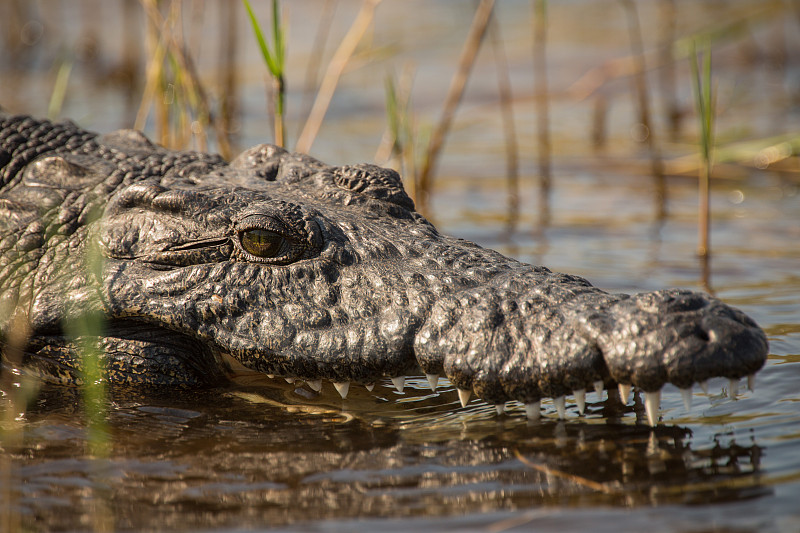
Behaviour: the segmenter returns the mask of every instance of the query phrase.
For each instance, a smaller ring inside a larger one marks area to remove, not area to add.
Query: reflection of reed
[[[211,403],[207,394],[183,392],[166,402],[125,390],[118,407],[109,413],[109,422],[117,438],[112,466],[125,473],[109,481],[106,497],[117,523],[136,530],[157,529],[167,523],[180,523],[183,529],[228,528],[245,520],[275,525],[293,521],[364,517],[397,517],[398,500],[425,510],[426,516],[481,513],[504,505],[538,509],[562,507],[566,501],[591,513],[608,506],[627,509],[634,506],[743,501],[768,493],[774,480],[761,465],[763,451],[753,434],[739,440],[729,431],[712,439],[694,436],[689,428],[663,425],[653,429],[589,418],[569,424],[546,419],[534,424],[511,417],[496,418],[492,406],[453,413],[427,407],[427,383],[407,388],[407,394],[418,394],[418,402],[404,403],[356,399],[343,407],[336,393],[309,404],[263,388],[221,394]],[[69,508],[48,506],[56,482],[59,498],[84,503],[88,464],[80,461],[58,461],[56,474],[41,466],[43,459],[82,456],[82,442],[70,431],[57,431],[72,426],[76,414],[68,400],[70,391],[45,391],[42,400],[31,409],[28,423],[35,424],[49,416],[50,433],[33,432],[14,459],[20,481],[5,487],[24,502],[23,510],[39,512],[19,516],[26,526],[34,523],[41,530],[84,529],[92,514],[88,504]],[[486,531],[506,531],[503,514]],[[214,513],[195,512],[213,505]],[[591,410],[601,409],[600,403],[591,402]],[[519,512],[513,520],[527,517]]]

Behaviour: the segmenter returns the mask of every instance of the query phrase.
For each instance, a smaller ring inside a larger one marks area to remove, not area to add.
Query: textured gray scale
[[[90,311],[104,314],[106,329],[96,343],[105,350],[110,382],[179,385],[214,384],[226,379],[226,356],[258,371],[282,377],[333,381],[344,396],[348,381],[370,384],[388,376],[400,390],[406,375],[448,376],[465,404],[473,393],[496,406],[513,399],[526,404],[532,417],[538,416],[538,400],[572,394],[620,384],[655,393],[668,381],[684,389],[716,375],[736,379],[755,373],[764,363],[768,345],[764,333],[750,318],[709,295],[676,289],[633,295],[608,294],[577,277],[522,263],[466,241],[442,235],[416,211],[396,172],[365,164],[337,167],[266,144],[251,148],[228,164],[216,155],[165,150],[132,130],[98,136],[69,123],[53,124],[28,117],[0,116],[0,302],[4,307],[0,328],[4,339],[9,333],[11,309],[24,309],[33,327],[26,362],[54,380],[78,379],[74,345],[61,331],[62,323]],[[282,257],[253,257],[239,240],[255,223],[287,240]],[[99,246],[105,264],[98,280],[87,273],[85,257],[90,242]],[[657,420],[657,395],[648,395],[648,419]]]

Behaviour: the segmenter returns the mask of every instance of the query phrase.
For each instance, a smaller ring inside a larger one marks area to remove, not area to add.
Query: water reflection
[[[109,422],[113,449],[108,459],[94,460],[86,455],[86,439],[79,394],[71,389],[47,387],[28,413],[21,445],[3,453],[10,475],[2,506],[6,514],[16,515],[23,526],[41,529],[80,529],[100,516],[113,520],[113,529],[140,529],[240,527],[250,524],[285,524],[322,519],[393,516],[447,516],[456,506],[462,513],[558,506],[625,506],[743,500],[770,494],[772,489],[760,483],[762,449],[753,433],[747,443],[719,434],[709,445],[696,447],[689,429],[676,426],[649,428],[600,419],[528,423],[519,416],[489,417],[484,405],[452,415],[447,406],[435,410],[421,392],[405,403],[384,401],[388,388],[372,399],[356,395],[344,411],[331,408],[332,398],[324,394],[315,402],[302,401],[288,387],[231,389],[189,393],[157,399],[128,392],[115,396]],[[621,410],[614,397],[591,405],[590,412],[612,414]]]

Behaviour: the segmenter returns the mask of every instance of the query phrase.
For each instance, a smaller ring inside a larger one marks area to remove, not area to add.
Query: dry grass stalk
[[[375,9],[381,0],[364,0],[360,10],[348,32],[340,44],[329,64],[306,122],[297,141],[296,151],[308,153],[318,133],[340,78],[358,44],[371,24],[373,19]]]
[[[238,29],[237,4],[232,1],[226,1],[220,7],[222,16],[220,20],[220,24],[222,45],[220,49],[218,78],[221,82],[220,95],[220,127],[229,135],[236,130],[240,106],[238,94],[239,86],[239,79],[236,59],[238,51]]]
[[[489,30],[494,53],[498,79],[499,102],[505,139],[506,159],[506,170],[508,190],[508,210],[507,229],[509,233],[513,231],[517,225],[519,214],[519,163],[518,146],[513,111],[513,99],[508,65],[500,31],[495,17],[491,17]]]
[[[172,0],[167,18],[162,16],[156,0],[141,0],[149,22],[148,41],[149,56],[144,93],[134,127],[139,129],[143,128],[151,107],[155,108],[156,141],[170,148],[186,148],[193,137],[200,151],[207,150],[206,128],[214,127],[220,153],[226,158],[232,155],[228,134],[221,122],[213,116],[206,91],[197,73],[192,60],[186,51],[181,30],[181,2]],[[170,67],[168,72],[165,63]]]
[[[455,112],[462,98],[465,86],[487,28],[494,6],[494,0],[481,0],[474,17],[463,49],[460,56],[458,68],[451,82],[440,119],[432,133],[419,179],[420,189],[418,193],[421,211],[425,211],[427,204],[427,197],[431,191],[433,175],[444,140],[451,126]]]
[[[660,151],[656,141],[656,137],[650,114],[649,94],[647,84],[645,58],[639,20],[634,0],[620,0],[627,14],[630,44],[635,67],[633,79],[634,89],[637,99],[639,114],[639,121],[644,131],[643,136],[648,145],[651,161],[651,171],[655,181],[655,200],[656,218],[660,221],[665,219],[667,215],[666,187]]]
[[[681,122],[683,115],[677,95],[675,64],[673,57],[673,45],[675,41],[677,21],[677,9],[675,0],[659,0],[659,19],[663,21],[661,33],[659,37],[659,61],[660,67],[657,71],[659,75],[659,86],[663,108],[663,113],[667,123],[670,141],[677,142],[680,136]]]
[[[320,17],[306,68],[304,83],[303,102],[303,113],[310,113],[313,103],[313,99],[318,87],[318,78],[321,60],[329,34],[337,4],[336,0],[325,0]]]
[[[534,37],[533,64],[534,68],[537,118],[537,136],[539,167],[539,230],[549,225],[550,217],[551,163],[551,143],[549,119],[549,91],[547,78],[546,59],[547,0],[534,0],[534,12],[533,31]]]

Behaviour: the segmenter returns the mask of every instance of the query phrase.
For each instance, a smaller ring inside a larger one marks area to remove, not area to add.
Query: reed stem
[[[637,97],[639,116],[639,122],[643,131],[643,136],[648,146],[651,163],[651,170],[655,183],[655,200],[656,219],[661,222],[667,217],[666,185],[660,151],[656,140],[656,136],[651,118],[644,49],[642,39],[641,28],[635,2],[631,0],[620,0],[627,15],[630,43],[632,56],[635,66],[633,78],[634,90]]]
[[[690,59],[696,107],[701,128],[700,147],[702,163],[699,175],[699,200],[698,229],[699,235],[697,252],[700,257],[706,257],[710,255],[710,183],[713,166],[713,143],[714,111],[715,105],[713,92],[711,86],[711,48],[710,41],[706,40],[703,46],[702,59],[702,71],[700,68],[696,43],[693,43]]]
[[[337,49],[327,68],[311,110],[297,142],[296,148],[297,152],[309,152],[315,139],[318,134],[332,98],[341,76],[358,44],[361,40],[372,22],[375,9],[381,0],[364,0],[360,10],[350,28]]]
[[[533,41],[533,64],[535,80],[535,94],[537,121],[537,135],[539,174],[539,213],[538,230],[540,231],[550,223],[551,161],[551,145],[549,111],[549,93],[546,62],[547,20],[547,0],[534,0]]]
[[[506,158],[506,172],[508,192],[507,197],[507,229],[509,233],[513,232],[518,222],[519,214],[519,154],[513,108],[513,98],[508,65],[500,29],[495,16],[491,16],[489,29],[494,53],[498,84],[499,102],[505,140]]]
[[[432,132],[420,175],[418,197],[421,211],[426,211],[436,166],[444,141],[450,129],[457,108],[463,96],[465,86],[487,28],[494,6],[494,0],[481,0],[474,17],[464,46],[461,53],[457,70],[451,82],[444,104],[442,114],[438,123]]]

